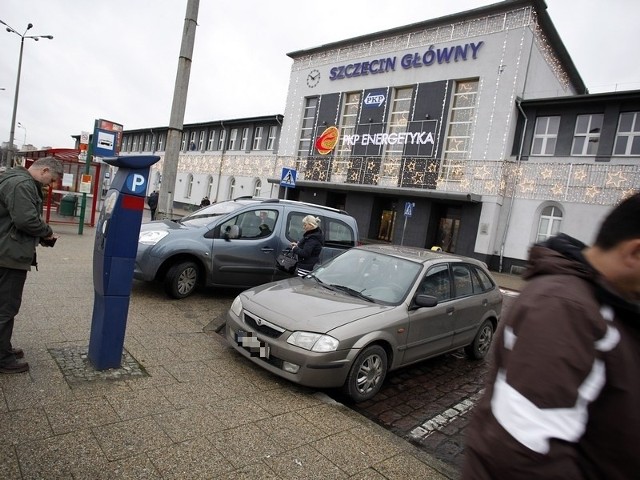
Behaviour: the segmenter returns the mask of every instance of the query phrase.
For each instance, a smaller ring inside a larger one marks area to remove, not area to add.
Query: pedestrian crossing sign
[[[297,173],[295,169],[287,168],[283,168],[282,171],[280,186],[287,188],[295,188],[296,176]]]

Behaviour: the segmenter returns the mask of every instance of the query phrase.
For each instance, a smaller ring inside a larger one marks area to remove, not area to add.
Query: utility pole
[[[162,182],[160,187],[158,209],[158,219],[173,217],[173,203],[182,134],[188,89],[199,7],[199,0],[187,0],[187,5],[180,53],[167,138],[166,148],[162,170]]]

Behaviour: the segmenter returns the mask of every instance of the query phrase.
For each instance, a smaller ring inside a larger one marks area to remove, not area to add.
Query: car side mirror
[[[414,305],[418,307],[435,307],[438,303],[438,299],[430,295],[420,294],[415,297],[414,301]]]

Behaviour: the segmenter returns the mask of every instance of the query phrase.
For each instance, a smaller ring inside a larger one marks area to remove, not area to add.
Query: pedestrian
[[[565,479],[637,479],[640,471],[640,343],[640,192],[616,206],[603,221],[593,246],[589,247],[565,234],[561,234],[531,248],[525,277],[529,282],[504,317],[497,336],[495,356],[484,395],[477,406],[466,434],[467,443],[462,479],[520,479],[524,478]]]
[[[201,208],[205,206],[209,206],[211,203],[208,197],[206,196],[204,197],[203,197],[200,203],[199,207]]]
[[[149,207],[152,221],[155,220],[159,194],[157,190],[155,190],[148,196],[147,201],[147,203]]]
[[[298,259],[297,268],[297,275],[303,276],[310,272],[315,266],[319,262],[320,256],[324,243],[323,233],[319,226],[320,224],[320,219],[311,215],[307,215],[302,219],[303,232],[303,238],[298,242],[292,242],[291,245],[292,252],[297,255]]]
[[[28,169],[19,166],[9,169],[0,175],[0,373],[19,373],[29,371],[28,362],[19,362],[24,356],[23,349],[12,347],[12,336],[15,317],[18,313],[22,302],[22,295],[27,273],[35,265],[37,269],[36,248],[38,244],[45,246],[53,246],[57,238],[52,229],[43,219],[43,187],[56,182],[63,174],[63,167],[61,162],[53,157],[38,158]]]

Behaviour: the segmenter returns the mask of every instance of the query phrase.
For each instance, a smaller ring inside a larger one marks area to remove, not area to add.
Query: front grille
[[[243,322],[254,330],[262,334],[271,338],[276,338],[280,337],[285,330],[262,319],[244,310]]]

